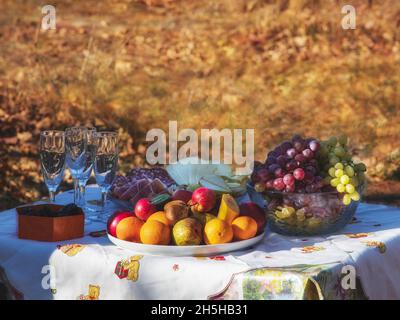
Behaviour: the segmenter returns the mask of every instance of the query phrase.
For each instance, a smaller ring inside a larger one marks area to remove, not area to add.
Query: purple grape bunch
[[[294,135],[290,141],[284,141],[274,149],[268,153],[265,163],[256,162],[253,172],[251,176],[251,180],[257,192],[262,192],[266,190],[293,193],[312,193],[324,191],[325,185],[323,177],[323,172],[320,170],[317,158],[317,154],[320,148],[320,142],[313,138],[303,138],[299,135]]]

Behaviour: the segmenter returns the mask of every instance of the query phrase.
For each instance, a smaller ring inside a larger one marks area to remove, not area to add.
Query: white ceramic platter
[[[264,236],[265,232],[253,238],[247,240],[228,243],[224,244],[210,245],[184,246],[162,245],[149,245],[121,240],[108,234],[109,240],[119,247],[133,251],[137,253],[154,255],[165,256],[212,256],[229,252],[244,249],[253,245],[261,241]]]

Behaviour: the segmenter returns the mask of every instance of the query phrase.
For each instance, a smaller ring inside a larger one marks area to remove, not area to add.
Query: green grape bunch
[[[364,186],[366,167],[364,163],[354,163],[352,156],[348,148],[348,140],[346,136],[340,136],[339,138],[333,137],[321,142],[321,146],[319,154],[319,163],[324,170],[325,174],[324,183],[334,188],[340,193],[343,193],[343,204],[348,205],[353,201],[360,201],[360,195],[356,188]]]

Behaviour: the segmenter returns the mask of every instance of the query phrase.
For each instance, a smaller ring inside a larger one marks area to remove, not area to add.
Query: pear
[[[181,220],[188,217],[189,213],[189,209],[188,205],[184,202],[180,200],[169,201],[164,207],[164,210],[166,217],[171,223],[171,225],[173,225],[180,220]]]

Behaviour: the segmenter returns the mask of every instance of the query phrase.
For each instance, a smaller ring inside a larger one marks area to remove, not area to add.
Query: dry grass
[[[30,201],[46,193],[39,174],[36,145],[40,130],[48,128],[63,128],[69,125],[89,123],[108,128],[119,128],[123,142],[121,169],[144,164],[144,136],[149,129],[157,127],[166,129],[168,120],[178,120],[179,128],[254,128],[256,136],[256,158],[261,159],[272,145],[295,132],[324,138],[332,134],[346,133],[357,148],[353,151],[369,165],[370,179],[377,180],[398,178],[400,119],[399,105],[400,85],[400,3],[396,1],[350,1],[357,9],[357,30],[344,30],[340,27],[342,1],[294,0],[243,0],[197,1],[193,0],[101,1],[54,1],[57,11],[57,31],[40,31],[42,1],[3,0],[0,4],[0,168],[0,208],[10,207],[25,201]]]

